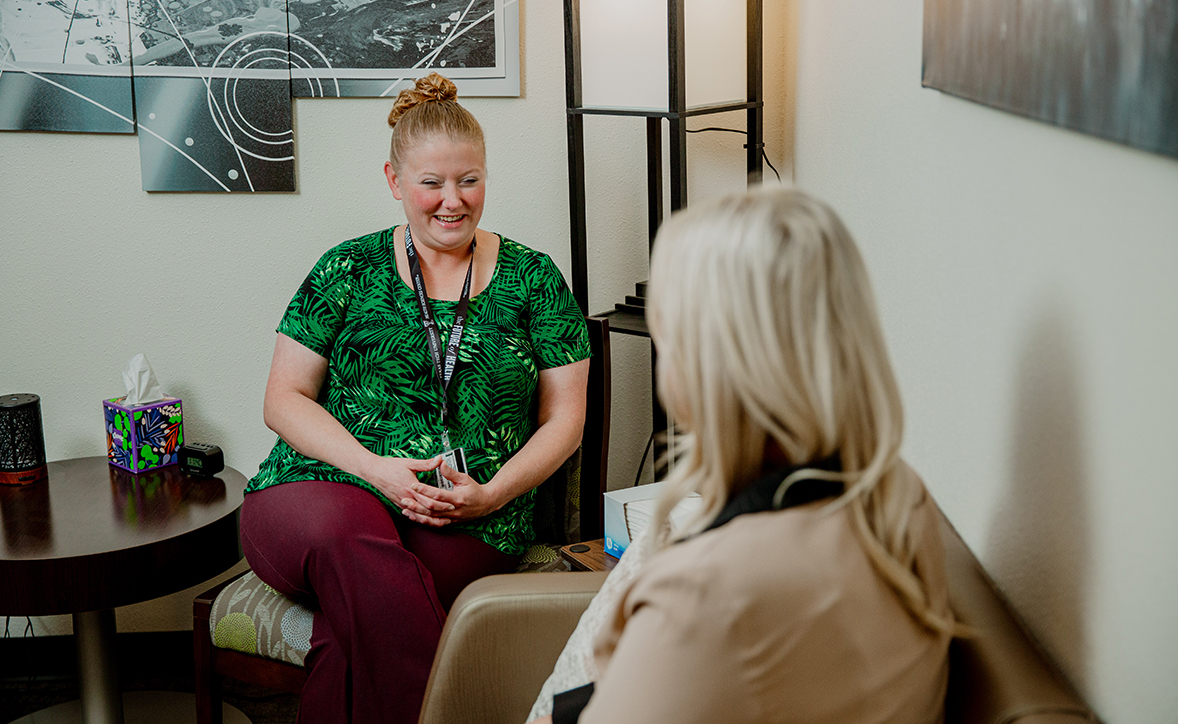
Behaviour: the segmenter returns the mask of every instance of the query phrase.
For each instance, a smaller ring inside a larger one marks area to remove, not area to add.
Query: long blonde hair
[[[847,490],[833,505],[849,507],[857,535],[877,570],[895,589],[915,618],[934,630],[953,630],[952,618],[931,609],[925,584],[913,562],[921,533],[911,514],[925,495],[919,480],[899,459],[903,420],[899,390],[888,358],[865,265],[847,229],[830,207],[798,190],[767,187],[692,207],[666,221],[657,237],[651,263],[648,316],[658,353],[657,390],[672,419],[687,431],[674,439],[676,458],[656,514],[662,541],[668,540],[670,510],[690,492],[701,494],[703,511],[680,535],[698,533],[720,512],[732,492],[760,477],[766,441],[771,438],[793,465],[807,465],[837,455],[844,472],[798,471],[801,476],[844,480]]]

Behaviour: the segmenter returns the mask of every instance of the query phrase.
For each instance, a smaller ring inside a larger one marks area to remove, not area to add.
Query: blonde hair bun
[[[456,101],[458,96],[457,88],[451,80],[435,72],[417,80],[414,88],[402,90],[398,95],[388,117],[388,124],[390,128],[394,128],[404,115],[412,109],[424,103],[433,102]]]
[[[416,81],[415,87],[400,92],[388,117],[391,134],[389,160],[394,169],[403,169],[403,163],[411,149],[440,134],[451,141],[469,143],[476,147],[485,161],[485,142],[482,128],[472,114],[457,102],[457,87],[452,81],[435,72]]]

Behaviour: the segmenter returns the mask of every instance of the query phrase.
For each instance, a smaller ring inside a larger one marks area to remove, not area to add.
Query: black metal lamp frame
[[[646,117],[647,141],[648,243],[652,244],[663,218],[662,121],[666,118],[670,131],[670,210],[674,212],[684,207],[687,201],[687,118],[746,109],[747,169],[750,186],[760,181],[763,173],[763,65],[762,56],[763,0],[746,0],[747,6],[747,93],[746,102],[688,108],[686,101],[685,42],[685,0],[668,0],[669,98],[668,110],[618,109],[587,108],[583,106],[580,41],[580,0],[564,0],[566,90],[573,294],[582,311],[588,314],[588,286],[584,132],[584,117],[590,115]],[[647,336],[644,319],[611,319],[611,331]]]
[[[668,0],[668,42],[669,96],[668,111],[583,107],[580,38],[580,0],[564,0],[566,92],[573,294],[582,311],[588,315],[588,283],[585,175],[584,120],[587,115],[646,117],[647,156],[648,244],[652,245],[664,217],[662,123],[665,118],[669,125],[670,187],[669,199],[671,213],[687,204],[687,118],[745,109],[748,182],[750,186],[760,182],[764,171],[762,166],[764,113],[763,90],[763,0],[746,0],[747,52],[746,70],[747,86],[746,102],[689,108],[686,103],[685,40],[685,0]],[[645,315],[614,309],[595,316],[608,318],[609,332],[649,337]],[[654,431],[666,430],[666,415],[655,394],[651,396]],[[656,460],[661,459],[664,445],[656,445]],[[654,383],[654,350],[652,345],[652,390]]]

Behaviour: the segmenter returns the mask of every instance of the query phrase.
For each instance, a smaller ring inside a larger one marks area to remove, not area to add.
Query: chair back
[[[585,422],[581,447],[537,489],[534,524],[538,542],[562,545],[602,537],[603,496],[606,486],[610,412],[610,354],[608,320],[598,317],[587,317],[586,322],[589,334],[591,353]]]
[[[957,619],[976,631],[971,637],[953,640],[950,647],[950,671],[945,713],[945,724],[1080,724],[1097,722],[1095,715],[1062,676],[1051,659],[1042,652],[954,528],[942,514],[941,529],[945,552],[951,606]]]

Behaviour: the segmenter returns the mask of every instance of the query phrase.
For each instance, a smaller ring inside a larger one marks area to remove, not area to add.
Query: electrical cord
[[[632,487],[638,487],[641,479],[641,475],[645,465],[648,455],[652,448],[655,434],[656,433],[652,430],[640,462],[634,482]]]
[[[26,616],[26,626],[23,632],[22,636],[32,638],[36,637],[35,631],[30,616]],[[11,638],[10,626],[11,616],[4,616],[4,630],[2,638]]]
[[[24,632],[25,637],[35,638],[36,634],[32,624],[31,617],[26,616],[26,625]],[[4,616],[4,630],[2,638],[7,639],[12,637],[10,629],[11,616]],[[26,688],[36,680],[38,675],[31,673],[28,677],[25,684]]]
[[[688,129],[686,133],[717,132],[724,132],[735,133],[743,135],[747,135],[747,133],[738,129],[734,129],[717,127],[706,127],[698,129]],[[763,147],[761,153],[762,157],[766,163],[774,173],[778,181],[782,181],[780,175],[769,159]],[[743,146],[747,149],[747,143]]]
[[[762,148],[762,156],[766,163],[774,173],[779,183],[780,183],[781,179],[780,175],[769,159],[767,155]]]
[[[686,133],[713,132],[726,132],[735,133],[743,135],[747,135],[747,132],[743,130],[718,127],[705,127],[698,129],[688,129]]]

